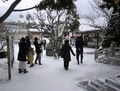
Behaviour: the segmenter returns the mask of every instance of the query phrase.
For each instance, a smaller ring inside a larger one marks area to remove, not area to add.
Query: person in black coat
[[[27,62],[28,60],[27,64],[30,64],[30,61],[28,59],[29,55],[28,55],[31,48],[31,44],[30,40],[28,36],[24,37],[26,38],[26,45],[28,49],[27,54]]]
[[[37,64],[37,60],[39,60],[39,65],[42,65],[41,60],[42,47],[43,42],[39,43],[39,40],[36,36],[34,39],[34,43],[36,54],[35,64]]]
[[[26,38],[26,44],[29,50],[31,49],[31,44],[30,39],[27,35],[25,38]]]
[[[20,40],[19,45],[19,49],[18,56],[17,60],[19,61],[19,69],[18,69],[20,74],[21,73],[23,72],[26,73],[28,72],[26,69],[26,58],[28,49],[27,48],[26,44],[26,40],[23,36]]]
[[[75,45],[76,49],[76,55],[77,63],[79,66],[79,57],[81,54],[81,63],[83,63],[83,50],[84,42],[81,36],[79,37],[77,37]]]
[[[46,48],[46,44],[47,46],[46,40],[43,40],[43,45],[44,51]]]
[[[71,58],[70,51],[75,57],[75,54],[72,49],[70,45],[69,44],[69,40],[65,40],[65,42],[62,47],[60,54],[61,55],[63,55],[64,67],[67,71],[68,70],[69,64],[70,60],[71,62]]]

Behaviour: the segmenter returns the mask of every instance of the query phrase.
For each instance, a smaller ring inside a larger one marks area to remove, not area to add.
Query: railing
[[[94,59],[97,60],[95,59],[103,58],[108,56],[110,52],[109,48],[106,48],[99,51],[97,50],[96,49]]]
[[[117,56],[119,54],[120,56],[120,47],[114,47],[114,43],[112,42],[110,47],[109,48],[105,48],[101,50],[97,50],[95,51],[94,60],[102,58],[113,57]]]

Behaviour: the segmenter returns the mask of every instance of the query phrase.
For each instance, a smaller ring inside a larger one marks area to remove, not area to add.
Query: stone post
[[[94,53],[95,53],[94,55],[94,59],[95,61],[98,57],[97,48]]]
[[[114,42],[112,40],[110,48],[110,57],[113,57],[115,55],[114,52]]]

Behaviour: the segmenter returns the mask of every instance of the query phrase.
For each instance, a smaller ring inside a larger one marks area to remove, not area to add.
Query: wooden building
[[[103,33],[102,30],[90,30],[86,31],[78,31],[74,33],[77,35],[82,35],[83,37],[83,41],[84,39],[85,45],[86,47],[90,47],[99,48],[100,44],[101,45]]]

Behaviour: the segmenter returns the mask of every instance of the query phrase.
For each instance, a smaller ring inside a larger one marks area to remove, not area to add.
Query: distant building
[[[101,45],[103,33],[102,30],[87,30],[85,31],[79,31],[74,33],[77,35],[82,35],[83,37],[84,43],[85,41],[85,46],[90,47],[95,47],[93,48],[97,47],[97,48]]]

